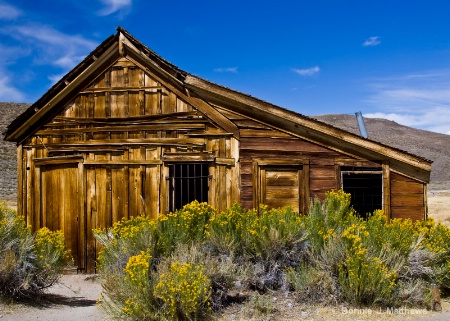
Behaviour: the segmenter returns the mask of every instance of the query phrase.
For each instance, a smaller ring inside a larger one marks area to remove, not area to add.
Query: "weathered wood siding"
[[[348,159],[351,164],[358,160],[350,157],[346,157],[339,153],[330,149],[267,126],[253,119],[228,111],[224,108],[216,107],[220,112],[237,124],[240,131],[240,152],[241,190],[240,201],[244,208],[252,208],[261,203],[268,203],[274,207],[283,206],[288,203],[301,212],[306,212],[310,201],[317,198],[323,200],[326,191],[339,189],[339,181],[336,160]],[[296,163],[302,170],[301,176],[297,170],[290,169],[286,166],[295,166]],[[268,165],[269,171],[257,170]],[[282,188],[274,188],[277,183],[279,187],[284,184]],[[294,189],[294,180],[296,183],[297,189]],[[275,175],[277,177],[276,181],[272,180]],[[259,183],[262,187],[258,188]]]
[[[217,126],[201,113],[158,82],[150,74],[124,59],[118,61],[80,93],[55,116],[24,142],[19,149],[21,159],[22,199],[19,208],[34,229],[46,226],[52,229],[63,229],[69,246],[75,255],[75,265],[93,271],[97,248],[91,229],[108,227],[123,218],[144,214],[155,217],[168,210],[167,164],[179,161],[208,161],[210,175],[208,197],[209,203],[221,211],[239,199],[239,169],[235,164],[238,157],[238,140]]]
[[[391,218],[410,218],[414,220],[421,220],[425,218],[426,208],[426,198],[425,185],[417,181],[396,173],[391,173]]]

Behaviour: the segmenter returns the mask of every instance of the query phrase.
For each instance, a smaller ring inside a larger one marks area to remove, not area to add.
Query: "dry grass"
[[[450,190],[443,190],[439,191],[431,191],[428,195],[428,205],[429,217],[432,217],[436,222],[440,222],[450,227]]]
[[[423,309],[406,309],[388,310],[384,308],[379,309],[375,308],[356,308],[337,304],[332,306],[327,306],[306,304],[297,301],[295,297],[291,294],[287,294],[283,296],[272,294],[274,295],[265,295],[265,301],[271,303],[271,309],[274,313],[268,314],[256,304],[233,305],[221,311],[221,314],[215,317],[215,321],[283,321],[288,320],[295,321],[299,320],[320,321],[329,321],[333,320],[340,321],[386,321],[417,320],[423,318],[432,318],[436,316],[442,316],[442,312],[435,312]],[[450,311],[450,302],[443,300],[442,305],[443,311]]]

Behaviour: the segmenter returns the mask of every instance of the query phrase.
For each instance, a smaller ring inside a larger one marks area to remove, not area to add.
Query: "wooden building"
[[[193,200],[206,201],[219,210],[225,209],[237,201],[249,209],[264,203],[272,207],[294,206],[299,212],[305,213],[311,200],[324,197],[326,191],[342,188],[352,193],[354,206],[361,214],[381,207],[389,218],[403,218],[422,219],[426,217],[426,188],[430,175],[430,161],[405,152],[358,136],[302,115],[208,81],[183,71],[166,61],[119,27],[116,34],[106,40],[26,111],[10,124],[5,134],[5,140],[17,142],[18,168],[18,210],[35,229],[45,226],[63,230],[77,266],[91,273],[95,269],[96,244],[91,229],[108,227],[123,218],[144,214],[153,216],[175,210]]]

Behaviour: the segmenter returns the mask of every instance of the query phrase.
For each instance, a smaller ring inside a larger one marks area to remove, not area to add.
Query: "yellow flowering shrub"
[[[55,269],[57,273],[61,272],[62,268],[67,264],[71,257],[70,251],[65,249],[65,240],[63,232],[60,230],[56,231],[52,231],[45,227],[38,230],[35,237],[36,245],[35,243],[34,253],[36,254],[37,258],[38,265],[43,268],[51,268]]]
[[[390,302],[391,296],[396,285],[396,272],[388,268],[379,257],[371,255],[365,245],[364,240],[368,239],[370,235],[366,228],[365,224],[353,224],[342,233],[342,237],[347,246],[346,251],[346,260],[339,265],[339,270],[338,281],[342,288],[342,293],[346,299],[353,303],[359,304],[386,303]]]
[[[125,289],[123,297],[121,298],[124,303],[122,310],[127,316],[133,319],[145,319],[147,315],[151,314],[152,310],[152,292],[150,278],[150,269],[152,257],[149,250],[143,251],[139,254],[130,257],[124,270],[123,287]]]
[[[184,263],[176,262],[170,265],[170,271],[166,274],[161,274],[155,288],[155,296],[161,299],[164,303],[163,308],[170,319],[175,320],[183,319],[190,320],[196,320],[206,314],[210,309],[208,300],[211,293],[211,289],[210,280],[204,274],[204,268],[199,265],[195,265],[191,263]]]
[[[215,211],[207,202],[200,203],[196,200],[186,205],[181,209],[166,215],[160,215],[158,218],[157,226],[159,238],[158,248],[158,252],[164,255],[169,255],[175,248],[178,243],[190,243],[203,240],[209,225],[210,218],[214,215]]]

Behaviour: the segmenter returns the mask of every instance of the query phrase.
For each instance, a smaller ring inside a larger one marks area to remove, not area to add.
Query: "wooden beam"
[[[166,88],[174,93],[183,100],[201,112],[217,125],[226,131],[230,132],[237,138],[239,138],[239,130],[235,124],[202,99],[198,97],[190,96],[188,94],[182,83],[157,66],[155,64],[151,59],[130,48],[126,50],[128,58],[142,69],[150,73],[158,82],[163,84]]]
[[[205,144],[205,140],[201,138],[146,138],[144,139],[120,139],[90,140],[79,142],[70,142],[50,143],[46,144],[46,147],[55,147],[82,146],[80,147],[89,146],[112,146],[135,145],[163,145],[182,146],[191,144],[192,145],[198,145],[200,146]]]
[[[205,124],[187,123],[180,121],[180,123],[166,124],[135,125],[114,126],[102,127],[69,128],[57,129],[49,129],[39,130],[35,135],[46,135],[51,136],[55,135],[57,136],[71,134],[91,133],[106,132],[128,132],[137,131],[135,132],[144,131],[173,130],[188,131],[205,129]],[[194,134],[197,135],[208,135],[208,133],[203,134]]]
[[[34,158],[33,161],[36,166],[47,165],[52,164],[50,165],[63,164],[74,163],[78,163],[83,161],[83,156],[81,155],[72,155],[68,156],[64,156],[50,157],[38,158]]]
[[[175,162],[197,161],[214,161],[216,156],[212,153],[164,153],[162,157],[162,161]]]
[[[82,124],[89,123],[109,123],[132,122],[136,122],[149,121],[153,122],[167,119],[177,121],[191,121],[193,120],[201,122],[202,120],[202,115],[195,111],[191,111],[189,112],[179,112],[162,114],[152,115],[145,115],[125,117],[88,117],[84,118],[76,117],[70,117],[56,116],[52,119],[57,122],[71,122],[76,125],[82,123]],[[47,124],[51,125],[52,123]],[[59,126],[62,124],[58,124]]]
[[[387,222],[389,222],[391,218],[391,198],[390,169],[389,162],[383,162],[382,166],[383,188],[383,209]]]
[[[219,165],[235,166],[236,162],[237,161],[233,158],[220,157],[216,157],[215,159],[215,163]]]
[[[159,165],[163,164],[161,160],[126,160],[128,159],[120,160],[121,159],[115,160],[97,160],[87,159],[82,163],[85,165],[100,165],[104,166],[115,165],[141,165],[145,166],[146,165]]]
[[[105,87],[87,88],[80,92],[80,94],[99,93],[114,92],[118,92],[139,91],[152,91],[156,89],[162,89],[165,87],[161,86],[132,86],[128,87]]]

